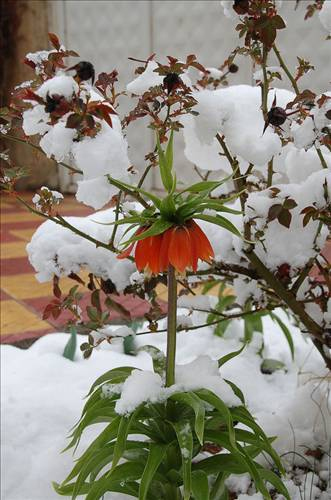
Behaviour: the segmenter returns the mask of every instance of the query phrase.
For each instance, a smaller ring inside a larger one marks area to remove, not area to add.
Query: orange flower
[[[140,272],[145,270],[154,274],[158,274],[167,270],[170,264],[179,272],[184,273],[186,269],[197,270],[198,258],[209,263],[214,256],[214,253],[210,243],[205,234],[194,220],[190,220],[181,225],[172,227],[159,235],[147,237],[132,244],[124,251],[118,255],[119,259],[127,258],[131,253],[135,245],[135,260],[137,268]],[[136,234],[140,234],[148,228],[139,228]]]

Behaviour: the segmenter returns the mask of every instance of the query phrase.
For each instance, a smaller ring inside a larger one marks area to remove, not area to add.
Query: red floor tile
[[[2,259],[0,264],[1,268],[1,275],[5,276],[19,274],[31,273],[31,274],[35,272],[29,261],[27,257],[21,257],[17,258]]]

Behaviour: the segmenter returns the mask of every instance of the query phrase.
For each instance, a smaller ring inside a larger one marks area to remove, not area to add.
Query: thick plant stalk
[[[176,338],[177,330],[176,332],[177,320],[177,283],[176,279],[175,270],[173,266],[169,264],[168,271],[168,313],[167,317],[168,321],[167,326],[167,343],[166,366],[166,386],[169,387],[175,383],[175,368],[176,346]]]

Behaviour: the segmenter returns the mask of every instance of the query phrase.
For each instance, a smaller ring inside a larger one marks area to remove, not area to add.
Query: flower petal
[[[160,272],[160,268],[159,259],[162,240],[162,234],[150,237],[149,259],[148,266],[150,270],[153,274],[157,274]]]
[[[150,242],[150,237],[138,241],[136,246],[135,255],[135,260],[138,271],[141,272],[145,269],[148,264],[149,260]]]
[[[191,242],[190,238],[189,231],[186,226],[176,226],[171,236],[168,254],[169,256],[169,261],[175,268],[175,269],[181,273],[184,273],[185,269],[192,266],[192,261]]]
[[[210,262],[214,256],[214,252],[210,243],[207,237],[196,222],[194,220],[190,220],[188,224],[191,239],[194,243],[195,249],[197,253],[197,257],[205,261]]]
[[[174,232],[174,228],[173,227],[165,231],[162,235],[162,239],[160,251],[159,256],[159,264],[160,272],[164,272],[167,271],[169,264],[169,258],[168,254],[171,237],[173,232]]]

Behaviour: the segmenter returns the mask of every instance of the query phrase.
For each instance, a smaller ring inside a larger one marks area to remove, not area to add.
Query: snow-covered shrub
[[[276,310],[283,308],[318,350],[328,368],[331,364],[331,301],[330,264],[323,252],[328,239],[331,220],[331,94],[327,89],[319,95],[310,89],[300,89],[300,78],[314,67],[300,58],[292,75],[276,45],[277,32],[287,26],[277,10],[281,3],[270,0],[236,0],[221,3],[226,13],[238,18],[237,30],[244,45],[236,48],[219,68],[206,68],[191,54],[183,62],[170,56],[160,62],[152,55],[136,69],[136,78],[127,85],[126,92],[117,92],[117,70],[99,75],[94,85],[94,65],[84,60],[68,69],[64,58],[78,55],[62,47],[54,34],[49,35],[54,49],[28,55],[25,62],[35,69],[36,77],[15,89],[11,106],[1,114],[2,130],[6,137],[30,145],[29,136],[39,135],[39,149],[61,166],[79,175],[76,199],[98,210],[108,205],[106,209],[86,218],[62,217],[58,205],[61,195],[44,187],[33,198],[34,207],[28,205],[14,190],[15,181],[23,172],[14,165],[4,171],[3,184],[17,199],[48,220],[37,230],[27,248],[39,281],[54,280],[54,298],[43,314],[57,317],[65,308],[73,313],[73,323],[87,327],[91,333],[81,348],[86,359],[101,342],[111,342],[114,337],[133,338],[133,331],[108,334],[109,309],[117,309],[128,323],[131,315],[115,300],[118,293],[132,294],[149,300],[148,332],[162,331],[157,324],[165,313],[157,299],[157,284],[168,284],[167,357],[151,349],[156,373],[119,369],[108,373],[97,382],[84,409],[82,419],[74,431],[71,446],[75,445],[86,425],[104,421],[109,424],[87,450],[63,484],[55,487],[62,494],[87,494],[87,500],[99,498],[107,491],[117,491],[143,498],[208,498],[210,487],[212,498],[227,498],[226,480],[230,472],[249,473],[256,490],[271,499],[274,491],[291,498],[276,474],[262,467],[254,459],[263,449],[273,458],[278,475],[283,469],[269,442],[245,408],[240,390],[217,375],[218,369],[212,362],[197,386],[175,368],[176,333],[207,325],[215,326],[215,335],[226,336],[235,318],[244,319],[243,346],[254,341],[256,332],[262,333],[262,317],[269,316],[285,335],[293,358],[295,353],[291,334]],[[148,118],[149,126],[155,133],[155,147],[145,156],[146,164],[141,177],[130,161],[125,130],[142,118]],[[88,268],[91,303],[87,308],[88,321],[83,318],[76,285],[64,297],[59,286],[62,275],[84,284],[78,272],[83,268]],[[181,131],[185,141],[185,154],[198,178],[189,185],[177,183],[173,144]],[[254,75],[255,85],[230,85],[232,73],[239,71],[238,56],[250,57],[258,68]],[[158,168],[164,188],[162,197],[144,189],[145,178]],[[261,341],[258,351],[263,373],[271,373],[284,367],[280,360],[267,358]],[[322,24],[328,28],[329,4],[318,0],[307,9],[308,18],[318,9]],[[230,452],[203,460],[198,455],[209,442]],[[133,98],[134,106],[127,115],[119,118],[118,97],[124,94]],[[177,318],[177,281],[183,286],[180,299],[190,316]],[[291,92],[280,87],[283,78],[288,78],[292,86]],[[251,436],[235,426],[239,422],[253,429]],[[267,65],[272,51],[280,66]],[[217,284],[219,292],[217,299],[207,293]],[[204,296],[196,298],[195,291],[202,283]],[[127,437],[142,433],[143,442]],[[197,367],[199,377],[205,367]]]

